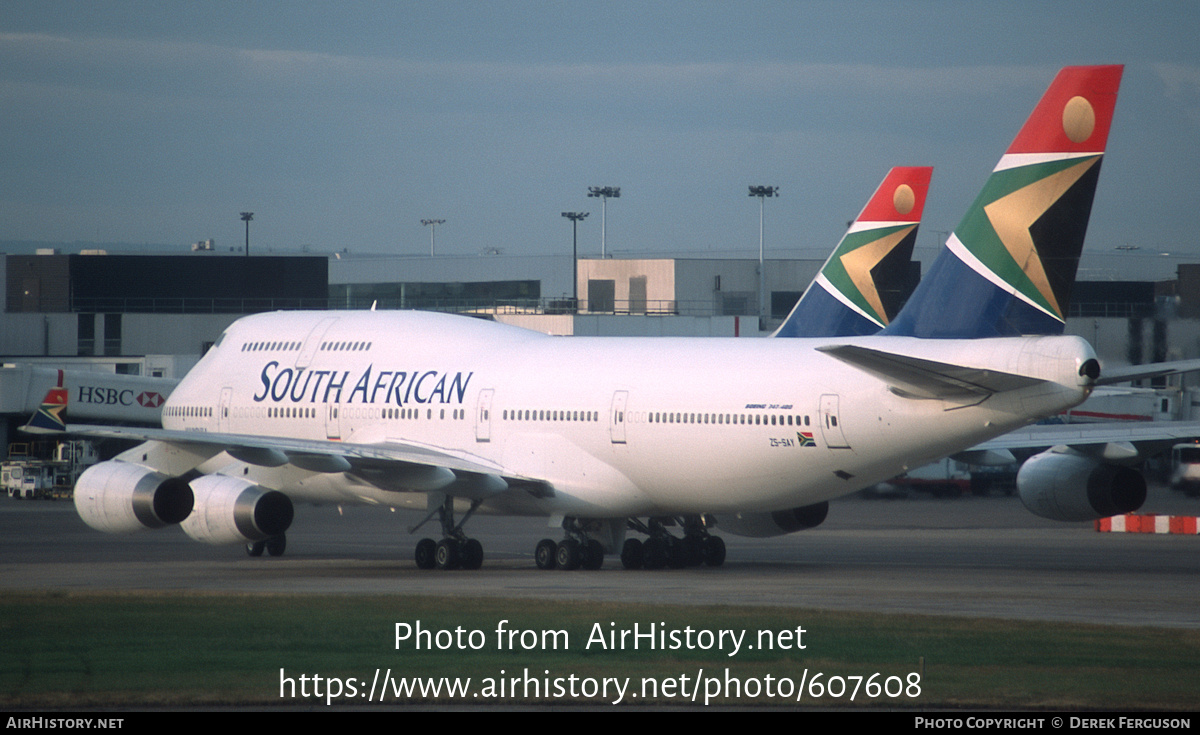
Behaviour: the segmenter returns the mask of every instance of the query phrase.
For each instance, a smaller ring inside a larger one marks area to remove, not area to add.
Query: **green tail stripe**
[[[899,225],[883,227],[849,233],[843,239],[821,272],[842,295],[875,319],[879,324],[887,324],[888,316],[877,313],[876,307],[870,304],[860,291],[845,268],[841,258],[848,253],[875,242],[899,231],[912,228],[914,223],[907,223]]]
[[[1012,193],[1086,161],[1097,159],[1101,156],[1090,156],[1028,165],[993,173],[955,232],[962,244],[977,258],[996,275],[1026,297],[1052,314],[1058,314],[1058,309],[1046,299],[1026,273],[1022,265],[1014,260],[997,233],[984,207]]]

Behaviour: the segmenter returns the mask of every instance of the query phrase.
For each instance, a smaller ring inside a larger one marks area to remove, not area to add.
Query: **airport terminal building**
[[[202,253],[172,255],[70,254],[49,253],[0,256],[0,280],[6,287],[0,318],[0,359],[5,364],[168,380],[181,378],[229,324],[244,314],[284,309],[423,309],[456,312],[562,335],[762,337],[776,327],[818,272],[823,261],[812,259],[766,260],[764,290],[760,293],[759,262],[752,258],[655,257],[573,259],[568,256],[471,256],[225,255]],[[1117,256],[1084,256],[1067,330],[1090,340],[1106,363],[1125,364],[1200,357],[1200,265],[1161,259],[1151,261],[1141,280],[1114,280],[1112,274],[1138,274]],[[0,379],[0,410],[9,429],[44,392],[42,384]],[[917,283],[919,266],[914,265],[908,288]]]

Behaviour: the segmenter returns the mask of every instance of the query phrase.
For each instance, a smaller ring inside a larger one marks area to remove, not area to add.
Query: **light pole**
[[[245,222],[245,254],[248,258],[250,254],[249,239],[249,223],[253,220],[254,212],[241,212],[240,215],[241,220]]]
[[[602,198],[602,240],[601,257],[606,258],[606,206],[607,198],[620,198],[620,187],[604,186],[606,187],[588,187],[588,197]]]
[[[432,258],[435,254],[435,234],[437,225],[443,224],[447,221],[443,219],[421,219],[422,224],[431,228],[431,249],[430,254]]]
[[[586,212],[563,212],[562,216],[571,220],[573,228],[573,266],[572,273],[573,295],[572,310],[577,313],[578,311],[578,300],[577,285],[578,281],[577,262],[577,228],[578,222],[586,218],[590,214]]]
[[[763,227],[764,199],[770,197],[777,197],[779,187],[771,186],[751,186],[749,188],[749,196],[760,198],[759,267],[759,295],[760,319],[767,316],[765,280],[763,233]]]

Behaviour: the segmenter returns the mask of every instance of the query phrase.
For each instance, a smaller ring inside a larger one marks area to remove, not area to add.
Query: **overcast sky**
[[[607,242],[615,253],[758,250],[758,201],[747,197],[748,184],[780,186],[780,198],[766,202],[766,249],[825,256],[891,165],[935,166],[920,245],[929,249],[954,226],[1060,65],[1100,63],[1127,64],[1086,248],[1099,252],[1126,245],[1176,253],[1200,251],[1194,223],[1200,199],[1200,2],[591,2],[20,2],[0,0],[0,240],[132,242],[179,245],[213,237],[221,251],[243,242],[241,211],[252,210],[251,249],[428,253],[430,235],[421,218],[446,219],[437,232],[439,253],[468,255],[495,247],[510,255],[570,252],[569,210],[592,212],[580,228],[580,253],[599,253],[601,202],[586,197],[587,186],[621,186],[621,198],[608,201]]]

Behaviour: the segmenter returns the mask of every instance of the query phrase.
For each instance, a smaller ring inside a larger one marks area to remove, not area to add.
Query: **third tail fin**
[[[27,433],[44,434],[64,432],[67,428],[62,414],[66,411],[68,400],[68,390],[63,387],[64,377],[63,370],[59,369],[57,373],[57,385],[49,389],[38,408],[21,430]]]

